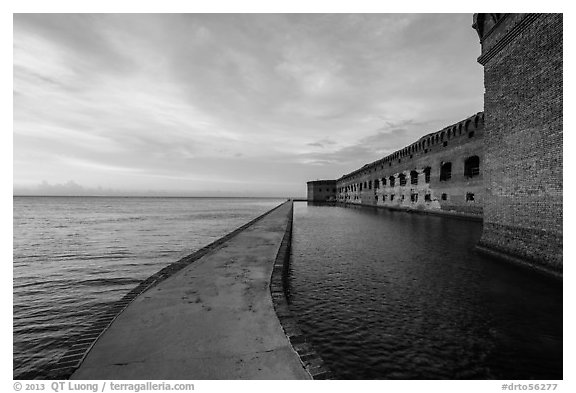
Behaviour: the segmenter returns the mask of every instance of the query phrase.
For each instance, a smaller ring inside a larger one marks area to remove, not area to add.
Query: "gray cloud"
[[[239,187],[253,193],[281,191],[294,195],[301,194],[306,180],[337,176],[404,146],[433,131],[482,109],[482,68],[475,62],[479,50],[470,15],[300,14],[198,14],[132,15],[18,14],[14,16],[14,184],[39,184],[43,178],[51,184],[65,184],[70,179],[81,179],[84,187],[172,190],[196,192],[210,190],[237,191]]]
[[[88,69],[94,70],[99,73],[105,70],[123,71],[128,72],[137,64],[121,52],[121,45],[113,43],[116,37],[109,34],[108,26],[114,16],[99,14],[14,14],[15,34],[25,31],[52,42],[63,47],[64,53],[71,57],[70,62],[72,67],[78,66],[77,71],[84,72]]]

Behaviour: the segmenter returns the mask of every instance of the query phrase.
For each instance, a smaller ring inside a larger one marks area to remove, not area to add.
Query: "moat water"
[[[337,378],[348,379],[562,379],[562,284],[517,267],[489,259],[474,252],[474,246],[481,235],[482,223],[439,217],[354,207],[317,206],[295,202],[292,254],[289,284],[289,304],[299,319],[301,328]]]

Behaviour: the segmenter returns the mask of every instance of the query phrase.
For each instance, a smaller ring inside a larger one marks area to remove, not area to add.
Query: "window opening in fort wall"
[[[480,163],[484,153],[483,146],[484,114],[481,112],[443,129],[426,135],[410,145],[379,160],[371,163],[334,181],[336,190],[333,194],[320,191],[330,180],[324,180],[308,182],[308,201],[335,201],[354,204],[418,210],[430,210],[462,213],[481,216],[482,212],[482,201],[483,187]],[[475,195],[475,203],[470,205],[467,194]],[[451,199],[442,199],[442,194],[451,194]],[[467,137],[472,130],[475,134],[473,138]],[[444,146],[444,141],[450,141],[448,145]]]

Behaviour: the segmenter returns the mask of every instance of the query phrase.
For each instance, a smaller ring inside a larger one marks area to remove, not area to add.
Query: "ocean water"
[[[96,197],[13,197],[13,376],[20,379],[42,378],[50,366],[66,352],[66,340],[75,332],[91,323],[94,312],[119,299],[146,278],[167,265],[199,249],[283,202],[279,199],[205,198],[118,198]]]
[[[289,307],[299,318],[300,327],[338,379],[562,379],[563,331],[562,284],[520,268],[486,258],[474,252],[474,247],[481,235],[482,223],[439,217],[354,207],[346,208],[295,203],[293,240],[289,284]]]

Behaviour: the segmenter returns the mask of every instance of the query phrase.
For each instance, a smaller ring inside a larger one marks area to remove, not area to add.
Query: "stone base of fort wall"
[[[561,233],[557,233],[541,229],[519,227],[488,222],[484,221],[483,236],[478,244],[478,250],[494,257],[518,264],[555,276],[561,277],[563,273],[562,245],[563,241]]]
[[[474,221],[482,221],[482,213],[477,213],[462,211],[447,209],[442,209],[436,208],[432,209],[426,208],[417,208],[399,205],[380,205],[356,203],[338,202],[335,205],[343,207],[356,207],[354,206],[371,208],[384,209],[395,211],[420,214],[435,215],[446,217],[449,217]]]

